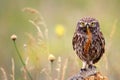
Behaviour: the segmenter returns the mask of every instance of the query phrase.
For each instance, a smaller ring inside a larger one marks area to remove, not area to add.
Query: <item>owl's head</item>
[[[78,32],[83,33],[87,33],[88,29],[91,33],[95,33],[99,31],[100,30],[99,23],[95,18],[89,17],[85,17],[81,19],[80,19],[77,24],[77,28],[76,28]]]

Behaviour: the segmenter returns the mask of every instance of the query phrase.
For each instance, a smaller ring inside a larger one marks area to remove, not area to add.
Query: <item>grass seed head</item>
[[[11,37],[11,38],[14,42],[17,38],[17,37],[14,33]]]
[[[54,62],[55,58],[56,59],[54,55],[52,54],[51,53],[48,57],[48,59],[50,62]]]

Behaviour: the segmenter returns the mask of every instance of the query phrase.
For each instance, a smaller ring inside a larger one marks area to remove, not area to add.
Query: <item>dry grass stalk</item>
[[[31,20],[28,21],[30,22],[37,28],[39,36],[43,39],[44,37],[42,31],[40,30],[40,26],[43,26],[44,28],[44,34],[47,40],[48,38],[48,32],[47,25],[45,23],[44,19],[38,10],[31,8],[23,8],[23,10],[22,11],[31,13],[32,14],[38,14],[35,16],[36,17]]]
[[[30,22],[35,26],[38,31],[39,35],[42,39],[44,38],[43,34],[39,27],[34,21],[30,20],[28,21]]]
[[[115,20],[114,24],[113,24],[111,33],[110,34],[110,39],[112,39],[112,37],[113,37],[116,30],[116,25],[118,21],[119,20]]]
[[[13,80],[15,80],[15,68],[14,59],[12,57],[12,74],[10,75],[12,79]]]
[[[49,80],[53,80],[52,79],[50,75],[46,70],[45,68],[41,70],[40,73],[40,74],[44,72],[48,78]]]
[[[68,62],[68,58],[67,60],[66,58],[63,68],[62,72],[63,70],[62,74],[61,78],[62,76],[61,80],[65,80],[65,74]]]
[[[56,80],[60,80],[61,67],[61,57],[58,57],[57,64],[57,69],[56,67],[57,72],[57,76]]]
[[[44,19],[40,14],[40,13],[36,16],[34,16],[36,17],[31,20],[28,21],[33,24],[36,28],[38,32],[38,35],[39,39],[38,37],[39,42],[42,42],[40,41],[45,42],[47,43],[45,44],[49,46],[48,39],[48,29],[46,24],[45,23]],[[49,47],[47,47],[47,51],[46,49],[48,56],[49,54]],[[41,30],[41,27],[44,27],[44,31]]]
[[[23,11],[26,12],[27,12],[33,15],[32,19],[29,20],[29,22],[33,24],[37,30],[38,34],[38,39],[34,39],[39,41],[35,41],[38,42],[38,44],[41,44],[41,42],[44,43],[45,42],[47,46],[48,46],[49,46],[48,39],[48,29],[46,23],[45,25],[45,21],[43,17],[38,10],[31,8],[24,8]],[[49,55],[49,47],[47,47],[47,51],[46,49],[47,55]],[[44,30],[42,32],[42,26]],[[35,15],[34,16],[34,14],[35,14]]]
[[[118,21],[117,19],[116,19],[113,24],[110,35],[109,36],[109,43],[106,48],[106,52],[107,54],[111,46],[113,37],[115,33],[116,29],[116,25]],[[106,72],[108,72],[108,66],[107,55],[106,53],[104,59],[106,63],[105,68],[106,68]]]
[[[22,11],[27,12],[34,14],[38,14],[39,12],[35,9],[31,8],[27,7],[29,8],[23,8]]]
[[[24,80],[27,80],[27,74],[25,69],[23,68],[22,72],[23,70],[23,76]]]
[[[1,80],[8,80],[7,77],[7,75],[4,69],[4,68],[1,67],[0,70],[1,70],[3,75],[3,79]]]
[[[112,43],[112,40],[116,30],[116,25],[118,21],[119,20],[115,20],[111,30],[112,30],[109,36],[109,45],[107,46],[106,51],[109,51],[110,48]]]

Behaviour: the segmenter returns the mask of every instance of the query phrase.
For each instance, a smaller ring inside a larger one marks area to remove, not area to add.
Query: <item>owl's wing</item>
[[[78,37],[77,33],[74,33],[73,39],[72,40],[73,50],[77,49],[76,48],[76,43],[78,39]]]
[[[72,40],[73,50],[77,50],[75,49],[79,46],[77,45],[80,44],[81,40],[81,34],[76,33],[75,32]]]
[[[102,47],[102,53],[101,51],[102,55],[105,51],[105,40],[101,31],[99,35],[101,41]]]
[[[101,31],[98,36],[99,36],[100,41],[99,41],[101,46],[101,50],[98,57],[92,61],[94,62],[92,63],[95,63],[99,61],[105,51],[105,40]]]

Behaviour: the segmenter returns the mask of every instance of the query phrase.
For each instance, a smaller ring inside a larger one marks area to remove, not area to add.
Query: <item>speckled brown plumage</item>
[[[99,61],[103,54],[105,50],[105,42],[102,32],[100,30],[99,22],[94,18],[89,17],[85,17],[81,19],[80,19],[77,24],[77,25],[73,38],[72,42],[73,48],[76,52],[76,53],[81,60],[86,64],[84,65],[83,65],[86,69],[86,65],[92,65],[97,62]]]

